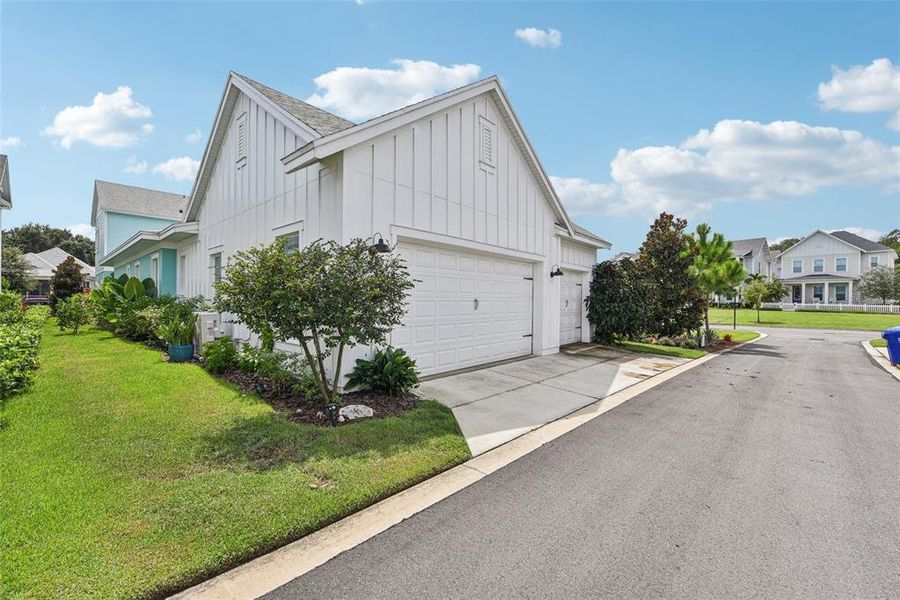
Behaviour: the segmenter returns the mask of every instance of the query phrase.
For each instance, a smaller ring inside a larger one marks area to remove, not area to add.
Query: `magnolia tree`
[[[340,373],[345,347],[381,343],[395,326],[399,325],[404,315],[406,293],[414,286],[402,259],[394,255],[371,254],[365,241],[357,239],[346,245],[318,240],[295,252],[286,252],[282,241],[236,253],[226,267],[224,277],[215,284],[217,306],[220,311],[231,313],[263,339],[263,345],[271,349],[275,341],[298,340],[321,395],[328,402],[336,400],[339,377],[329,384],[325,361],[333,352],[335,356],[334,373]]]

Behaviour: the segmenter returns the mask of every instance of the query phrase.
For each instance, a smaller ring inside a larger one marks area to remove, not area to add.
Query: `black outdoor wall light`
[[[554,264],[552,268],[551,269],[550,276],[551,278],[564,275],[563,271],[560,268],[558,264]]]
[[[377,254],[390,253],[392,249],[380,233],[375,233],[368,241],[374,242],[367,248],[371,254]]]

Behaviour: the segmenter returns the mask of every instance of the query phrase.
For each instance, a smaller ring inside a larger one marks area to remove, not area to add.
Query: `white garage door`
[[[560,345],[572,343],[581,341],[581,328],[583,304],[582,285],[575,277],[564,276],[561,281],[560,294]]]
[[[427,375],[530,354],[532,350],[532,267],[530,263],[417,244],[401,244],[398,249],[405,260],[416,285],[409,297],[408,312],[403,326],[393,331],[391,341],[394,346],[405,348],[416,361],[422,374]]]

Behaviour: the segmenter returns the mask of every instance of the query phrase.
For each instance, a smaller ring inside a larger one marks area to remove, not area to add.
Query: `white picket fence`
[[[848,304],[798,303],[769,302],[760,304],[762,308],[789,310],[840,312],[855,312],[889,314],[900,314],[900,305],[896,304],[892,305]]]

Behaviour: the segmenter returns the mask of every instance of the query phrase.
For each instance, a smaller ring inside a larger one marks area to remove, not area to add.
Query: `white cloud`
[[[166,178],[175,181],[186,181],[193,180],[196,175],[200,162],[187,156],[172,158],[162,163],[155,165],[152,170],[153,173],[160,174]]]
[[[562,40],[562,35],[560,31],[552,28],[544,30],[532,27],[517,29],[514,33],[517,38],[534,47],[551,48],[557,48],[561,46]]]
[[[847,231],[872,241],[876,241],[884,235],[884,232],[872,228],[852,227],[843,227],[843,228],[827,230],[830,232],[837,231]]]
[[[0,150],[4,150],[2,151],[25,146],[24,141],[20,137],[16,136],[9,136],[4,138],[0,138]]]
[[[148,164],[146,160],[138,161],[137,157],[131,156],[133,157],[128,158],[126,166],[123,170],[127,173],[136,174],[142,174],[146,172],[148,168]]]
[[[886,126],[896,131],[900,131],[900,65],[893,65],[889,58],[878,58],[869,65],[855,65],[845,71],[836,66],[832,66],[832,80],[820,83],[818,87],[818,98],[823,109],[859,113],[882,112],[894,112]]]
[[[308,98],[308,102],[352,120],[365,120],[420,101],[472,82],[480,75],[481,67],[474,64],[460,64],[445,66],[429,61],[416,61],[405,59],[392,60],[393,69],[381,69],[361,67],[340,67],[316,77],[314,81],[320,91]]]
[[[141,141],[145,135],[153,132],[153,125],[147,121],[152,117],[151,109],[133,100],[131,87],[121,86],[111,94],[98,93],[90,106],[71,106],[64,109],[56,115],[52,124],[44,129],[42,133],[59,138],[60,145],[68,150],[76,141],[83,141],[100,147],[122,147],[134,145]]]
[[[186,136],[185,139],[188,143],[195,144],[201,140],[202,136],[199,128],[195,128],[195,130]]]
[[[889,146],[865,137],[856,131],[814,126],[792,121],[778,121],[766,124],[753,121],[725,120],[717,123],[712,130],[701,130],[678,146],[650,146],[632,150],[620,149],[611,163],[612,184],[593,184],[587,181],[553,179],[559,194],[567,206],[571,204],[582,214],[637,214],[651,216],[664,210],[688,217],[707,211],[717,202],[757,200],[777,196],[799,196],[812,194],[822,188],[842,186],[883,186],[885,192],[900,189],[900,146]]]
[[[95,229],[91,225],[83,223],[76,223],[78,224],[73,224],[66,227],[72,234],[77,235],[82,235],[87,237],[92,240],[96,239],[95,238]]]

